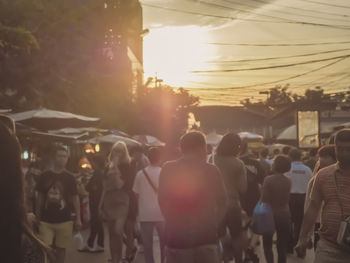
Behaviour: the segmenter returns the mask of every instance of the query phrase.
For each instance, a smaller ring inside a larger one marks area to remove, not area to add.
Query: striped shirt
[[[341,208],[340,203],[342,205],[345,217],[350,216],[350,171],[345,171],[340,169],[338,164],[334,164],[320,170],[316,176],[316,177],[311,194],[311,199],[319,202],[323,201],[321,216],[321,221],[320,236],[325,239],[331,242],[336,243],[340,222],[344,220],[341,216]],[[338,189],[339,201],[337,197],[335,178],[335,174]]]

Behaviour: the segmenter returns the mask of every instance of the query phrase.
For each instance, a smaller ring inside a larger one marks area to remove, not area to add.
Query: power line
[[[193,73],[210,73],[214,72],[219,73],[241,72],[242,71],[250,71],[265,70],[269,69],[282,68],[295,66],[309,64],[315,63],[332,60],[342,58],[346,58],[350,57],[350,54],[346,55],[340,56],[330,58],[314,60],[302,62],[288,64],[269,66],[260,67],[248,68],[230,69],[210,70],[202,70],[190,71]]]
[[[318,55],[332,53],[340,52],[350,50],[350,48],[346,48],[348,49],[342,49],[326,51],[320,52],[312,53],[297,55],[285,56],[275,57],[263,58],[251,59],[233,60],[214,61],[208,61],[208,64],[212,64],[229,63],[248,62],[262,61],[275,60],[283,59],[288,58],[292,58],[305,57]]]
[[[323,20],[336,21],[346,22],[350,22],[349,20],[340,19],[330,18],[321,17],[317,16],[301,14],[295,14],[279,10],[278,12],[281,14],[291,15],[296,16],[310,18],[314,18]],[[222,1],[233,4],[237,4],[242,6],[246,6],[254,9],[258,8],[258,6],[254,6],[244,3],[239,3],[235,1],[229,0],[220,0]],[[273,11],[271,12],[277,12],[275,11],[271,10]],[[264,3],[266,4],[266,2],[261,2]]]
[[[349,57],[344,57],[346,58],[341,58],[335,61],[325,65],[309,71],[286,78],[274,81],[262,83],[255,84],[244,86],[239,86],[226,88],[226,89],[233,90],[238,89],[255,87],[264,86],[272,84],[275,84],[286,81],[301,77],[312,73],[329,67],[341,62],[342,61],[347,59]]]
[[[328,6],[332,7],[343,8],[350,9],[350,6],[338,5],[334,4],[330,4],[322,2],[310,0],[299,0],[299,1],[312,3],[320,5]]]
[[[206,17],[210,17],[228,20],[236,20],[253,22],[266,23],[285,23],[290,24],[290,22],[278,21],[273,21],[254,19],[242,18],[226,16],[216,15],[200,12],[199,12],[184,10],[173,8],[161,6],[150,4],[142,3],[143,6],[170,11],[184,14],[195,15]]]
[[[241,12],[252,14],[259,16],[275,19],[282,20],[288,22],[292,24],[296,24],[309,25],[316,26],[329,27],[338,29],[349,30],[350,28],[348,25],[332,25],[319,23],[315,23],[302,21],[295,20],[281,17],[268,15],[264,14],[256,13],[258,12],[249,11],[237,8],[229,7],[228,6],[211,3],[205,1],[201,1],[201,3],[218,8],[225,9],[227,10],[228,9]]]
[[[331,25],[325,24],[321,24],[315,23],[305,22],[290,20],[282,18],[273,18],[276,19],[284,19],[279,21],[263,20],[246,18],[232,17],[228,16],[216,15],[200,12],[190,11],[167,7],[150,4],[142,3],[143,6],[170,11],[184,14],[195,15],[206,17],[210,17],[215,18],[228,20],[235,21],[233,20],[242,21],[254,22],[263,23],[288,24],[291,24],[315,26],[328,27],[337,29],[342,30],[349,30],[350,26]],[[249,11],[244,11],[247,12]]]
[[[217,42],[205,43],[209,45],[229,46],[244,46],[263,47],[280,47],[299,46],[308,46],[327,45],[331,45],[346,44],[350,44],[350,41],[342,41],[340,42],[329,42],[309,43],[282,43],[270,44],[266,44],[246,43],[221,43]]]
[[[280,7],[284,7],[296,10],[317,13],[329,15],[340,17],[350,17],[349,15],[336,13],[328,12],[327,12],[320,10],[315,11],[314,9],[300,8],[287,5],[284,5],[276,3],[272,3],[268,1],[258,0],[248,0],[251,1],[258,2]]]
[[[329,78],[329,76],[326,76],[317,80],[310,82],[302,84],[296,85],[298,86],[293,88],[295,89],[299,89],[303,88],[312,84],[312,85],[316,85],[317,83],[321,86],[329,85],[335,83],[336,83],[343,80],[344,79],[349,78],[350,74],[348,73],[347,73],[341,77],[334,80],[328,82],[318,83],[318,82],[319,81],[326,78]]]

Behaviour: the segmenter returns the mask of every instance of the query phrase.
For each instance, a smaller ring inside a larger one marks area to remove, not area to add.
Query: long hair
[[[234,133],[226,133],[228,134],[224,135],[219,144],[216,150],[216,154],[219,156],[235,156],[235,157],[239,154],[241,145],[241,139],[238,134]]]
[[[1,213],[0,220],[0,255],[2,262],[7,262],[20,263],[22,254],[21,247],[21,240],[23,231],[26,224],[26,215],[24,205],[24,200],[23,177],[21,165],[21,149],[16,137],[7,127],[0,123],[0,209]]]
[[[115,155],[116,154],[121,153],[121,163],[131,164],[131,158],[127,147],[125,143],[121,141],[117,141],[112,147],[109,155],[108,158],[109,163],[111,164]]]

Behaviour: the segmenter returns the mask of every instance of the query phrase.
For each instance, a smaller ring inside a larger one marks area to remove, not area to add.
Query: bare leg
[[[115,220],[108,223],[109,236],[110,240],[110,251],[112,259],[112,263],[119,263],[121,259],[122,255],[122,240],[123,230],[125,222],[125,218],[119,218]]]
[[[130,220],[128,218],[125,224],[126,245],[126,257],[128,258],[134,255],[135,246],[134,239],[135,239],[134,235],[134,231],[136,222],[134,220]]]
[[[64,263],[65,259],[66,249],[62,248],[55,248],[55,259],[54,263]]]

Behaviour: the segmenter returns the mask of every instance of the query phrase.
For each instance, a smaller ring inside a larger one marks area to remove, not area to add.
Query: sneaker
[[[87,245],[86,245],[82,248],[77,250],[80,252],[95,252],[94,248],[91,247]]]
[[[104,252],[104,247],[97,245],[94,251],[95,252]]]

